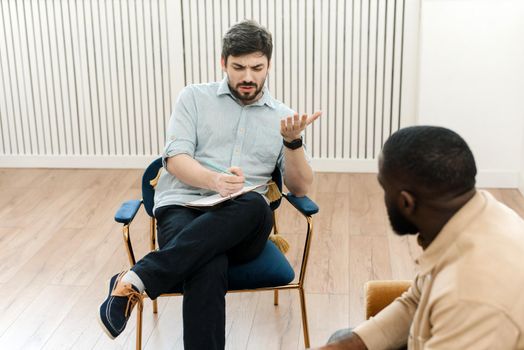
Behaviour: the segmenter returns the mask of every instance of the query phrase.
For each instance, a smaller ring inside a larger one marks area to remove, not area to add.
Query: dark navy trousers
[[[148,254],[131,269],[141,278],[146,288],[146,292],[151,299],[157,298],[160,294],[169,292],[180,286],[183,291],[183,312],[184,346],[186,350],[202,350],[225,349],[225,296],[228,286],[228,263],[239,263],[255,259],[263,250],[273,225],[273,218],[271,210],[262,195],[255,192],[249,192],[236,198],[227,201],[216,207],[201,209],[194,209],[181,206],[169,206],[157,208],[156,213],[159,250]]]

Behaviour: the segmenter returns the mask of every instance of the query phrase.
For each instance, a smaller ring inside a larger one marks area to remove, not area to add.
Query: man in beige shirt
[[[338,339],[322,348],[326,350],[345,349],[397,349],[405,346],[409,349],[524,349],[524,220],[513,211],[493,198],[489,193],[475,189],[476,167],[472,153],[463,139],[451,130],[437,127],[418,126],[402,129],[391,136],[385,144],[380,158],[378,179],[385,192],[385,201],[392,228],[399,235],[418,234],[418,241],[424,251],[417,261],[419,272],[409,290],[374,317],[352,330],[338,333]]]

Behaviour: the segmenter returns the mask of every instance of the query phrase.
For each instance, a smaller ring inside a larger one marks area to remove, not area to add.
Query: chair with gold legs
[[[228,272],[229,293],[265,291],[274,291],[274,305],[278,305],[278,291],[283,290],[297,290],[300,298],[301,316],[304,335],[304,342],[306,347],[310,347],[305,296],[304,291],[304,284],[313,228],[312,216],[318,212],[318,206],[307,197],[297,197],[289,193],[282,193],[282,179],[280,171],[277,167],[272,176],[274,181],[269,187],[268,197],[272,201],[270,205],[275,219],[273,233],[259,257],[247,263],[230,266]],[[142,178],[142,200],[131,200],[123,203],[115,215],[115,220],[123,225],[123,235],[125,248],[132,267],[136,262],[130,237],[130,225],[142,205],[150,218],[150,251],[156,250],[156,220],[153,214],[153,201],[156,181],[162,168],[162,160],[158,158],[148,166]],[[284,254],[287,249],[287,243],[280,237],[275,215],[275,211],[280,205],[282,196],[306,219],[307,227],[298,277],[298,281],[294,282],[295,273]],[[137,310],[136,349],[141,349],[142,337],[142,321],[143,305],[140,300]],[[181,287],[160,296],[164,297],[181,295]],[[157,313],[157,301],[153,300],[153,312]]]

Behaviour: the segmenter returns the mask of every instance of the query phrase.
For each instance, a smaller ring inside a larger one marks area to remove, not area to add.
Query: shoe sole
[[[100,311],[98,311],[97,314],[97,319],[101,327],[106,335],[113,340],[116,338],[116,337],[111,334],[111,333],[105,325],[102,320],[100,315]],[[105,286],[106,284],[106,290],[109,290],[109,284],[110,286],[111,277],[110,279],[106,281]],[[100,303],[98,310],[99,310],[103,303],[101,305]]]

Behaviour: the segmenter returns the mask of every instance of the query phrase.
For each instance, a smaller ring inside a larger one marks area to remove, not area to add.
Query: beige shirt
[[[513,211],[496,200],[487,192],[477,191],[476,195],[454,215],[417,261],[419,272],[411,288],[373,318],[365,322],[353,331],[359,335],[370,350],[381,349],[395,349],[408,343],[408,349],[476,349],[524,349],[524,220]]]

